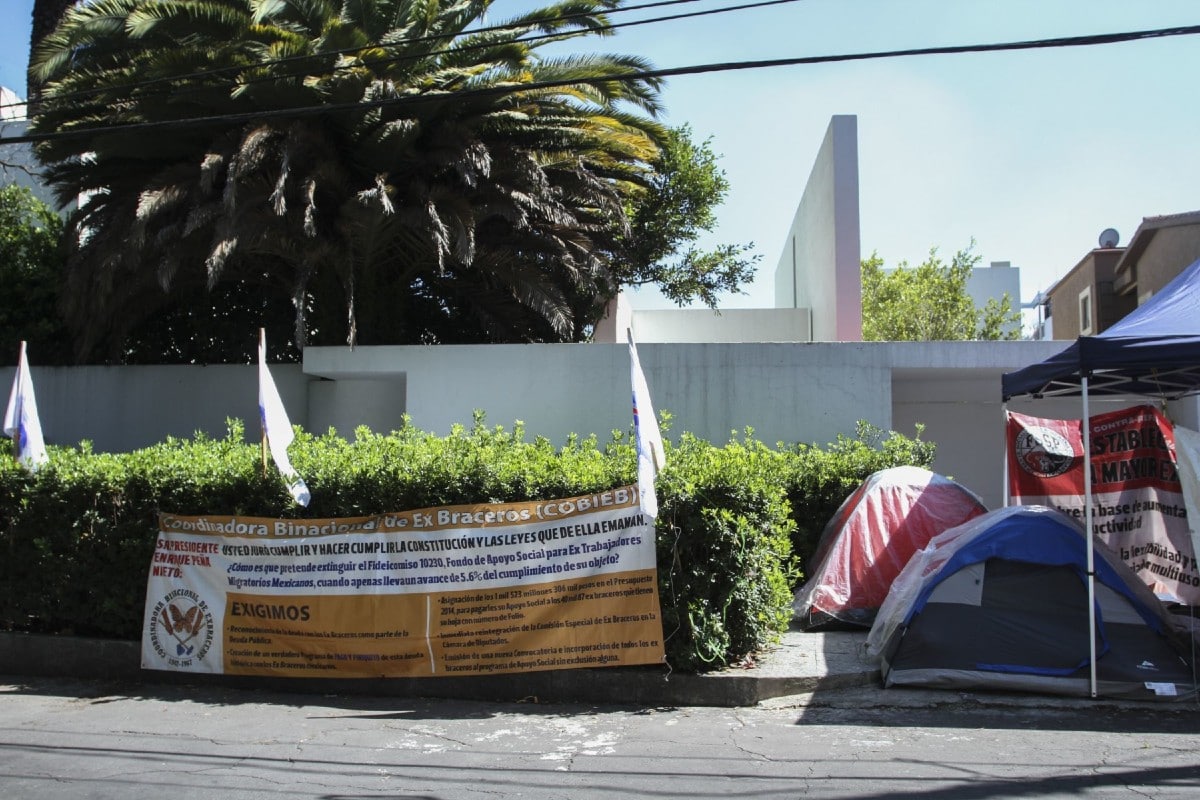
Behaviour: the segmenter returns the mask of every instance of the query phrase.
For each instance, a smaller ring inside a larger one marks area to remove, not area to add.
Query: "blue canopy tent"
[[[1089,419],[1088,395],[1128,395],[1174,400],[1200,393],[1200,260],[1195,261],[1146,302],[1117,323],[1097,335],[1079,337],[1074,344],[1046,360],[1002,376],[1003,402],[1022,397],[1082,396],[1082,420]],[[1084,471],[1086,530],[1092,532],[1091,449],[1089,425],[1083,424],[1083,447],[1088,463]],[[1091,536],[1087,536],[1089,596],[1094,601],[1094,559]],[[1092,695],[1096,696],[1095,647],[1095,618],[1091,619],[1092,647]],[[1193,547],[1197,550],[1196,533],[1193,528]]]
[[[1148,396],[1170,400],[1200,393],[1200,263],[1200,259],[1188,267],[1149,300],[1111,327],[1094,336],[1084,336],[1059,353],[1041,362],[1002,376],[1003,398],[1066,396],[1086,393]]]

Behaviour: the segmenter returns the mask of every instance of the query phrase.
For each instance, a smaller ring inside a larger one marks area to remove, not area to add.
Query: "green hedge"
[[[836,441],[822,448],[811,445],[795,445],[784,447],[786,474],[782,477],[796,526],[792,541],[794,551],[803,565],[807,566],[825,526],[845,499],[871,474],[886,468],[909,465],[932,469],[936,446],[921,439],[923,426],[917,425],[915,439],[859,422],[855,437],[839,435]]]
[[[456,427],[449,436],[434,436],[410,425],[384,436],[361,428],[352,443],[331,432],[317,437],[300,431],[289,453],[313,493],[309,509],[296,507],[273,468],[264,477],[259,446],[246,444],[241,423],[232,420],[226,439],[175,439],[128,454],[95,454],[88,448],[51,448],[51,463],[31,476],[9,459],[0,460],[0,628],[133,639],[140,638],[147,575],[159,510],[181,514],[227,514],[286,518],[355,516],[446,505],[555,498],[585,494],[636,482],[636,457],[626,435],[615,431],[608,443],[573,437],[561,448],[540,437],[527,442],[522,428],[488,427],[479,413],[472,427]],[[790,622],[792,591],[802,578],[797,566],[811,551],[815,536],[844,497],[873,470],[904,463],[928,466],[933,448],[920,440],[863,427],[856,438],[841,438],[824,449],[813,446],[768,447],[747,434],[717,447],[685,433],[669,451],[667,468],[659,475],[658,564],[667,659],[675,670],[704,671],[739,662],[778,639]]]

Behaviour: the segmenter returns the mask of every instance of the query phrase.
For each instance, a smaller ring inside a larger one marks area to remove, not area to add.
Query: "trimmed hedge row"
[[[51,463],[32,476],[7,459],[0,463],[0,628],[132,639],[140,638],[147,576],[159,510],[181,514],[224,514],[286,518],[355,516],[448,505],[555,498],[586,494],[636,482],[636,456],[627,436],[617,430],[603,447],[595,438],[572,438],[561,448],[540,437],[528,442],[519,423],[511,430],[487,426],[481,413],[472,424],[441,438],[408,425],[385,436],[360,428],[353,443],[331,433],[318,437],[300,431],[289,453],[313,493],[308,509],[295,506],[273,467],[264,474],[258,446],[244,443],[243,424],[231,419],[226,439],[174,439],[128,454],[94,454],[89,447],[51,449]],[[669,664],[682,671],[706,671],[739,662],[777,639],[790,622],[792,593],[803,577],[798,567],[836,507],[870,472],[901,464],[930,465],[934,446],[919,440],[861,425],[857,437],[842,437],[824,448],[809,445],[769,448],[748,432],[718,447],[685,433],[672,448],[658,483],[657,551],[664,634]]]

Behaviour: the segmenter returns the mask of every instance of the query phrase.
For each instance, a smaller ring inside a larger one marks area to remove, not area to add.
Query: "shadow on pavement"
[[[0,696],[19,694],[70,698],[97,705],[127,700],[156,701],[166,703],[189,702],[232,707],[254,705],[266,705],[310,710],[308,718],[391,719],[419,720],[489,718],[501,714],[519,714],[531,716],[590,715],[602,713],[600,705],[565,702],[543,702],[534,695],[517,701],[460,699],[398,695],[291,692],[264,688],[260,678],[258,684],[237,687],[185,684],[0,675]],[[617,707],[632,713],[648,713],[661,710],[675,710],[674,706],[632,706],[614,701],[607,710]]]

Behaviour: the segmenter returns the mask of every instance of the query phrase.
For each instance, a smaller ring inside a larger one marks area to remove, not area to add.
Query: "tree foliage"
[[[491,0],[457,2],[256,0],[101,0],[76,6],[32,54],[31,76],[45,85],[33,132],[61,135],[40,145],[38,153],[60,198],[88,197],[69,221],[70,240],[77,243],[68,264],[64,294],[82,355],[121,361],[134,330],[156,314],[178,312],[180,302],[231,284],[271,292],[270,305],[291,304],[294,344],[527,341],[581,340],[620,286],[620,246],[627,229],[626,205],[633,189],[647,183],[666,132],[657,122],[659,80],[627,77],[650,66],[640,58],[606,54],[542,57],[543,46],[604,32],[613,0],[565,0],[499,24]]]
[[[41,364],[62,364],[69,359],[66,328],[57,310],[58,289],[63,263],[61,240],[63,223],[54,211],[34,197],[29,189],[14,184],[0,188],[0,351],[0,363],[15,365],[21,340],[27,342],[31,359]]]
[[[885,270],[883,260],[876,253],[862,262],[862,312],[864,341],[882,341],[1010,340],[1019,338],[1020,312],[1012,307],[1012,299],[1006,294],[1000,299],[990,298],[984,308],[977,309],[965,286],[973,268],[980,262],[980,256],[971,252],[974,243],[956,253],[948,264],[941,259],[936,248],[932,248],[926,261],[914,267],[902,261],[895,270]]]
[[[293,311],[286,293],[271,285],[269,275],[261,274],[221,282],[211,290],[201,287],[191,287],[187,292],[176,290],[167,295],[165,305],[130,329],[123,346],[121,360],[124,364],[210,364],[255,363],[257,359],[258,329],[265,329],[267,335],[268,359],[273,362],[295,363],[301,360],[301,352],[292,339]]]
[[[141,635],[148,567],[154,549],[157,513],[222,514],[263,517],[353,517],[424,508],[571,497],[631,484],[636,480],[636,446],[619,430],[609,443],[573,435],[560,447],[541,437],[528,441],[522,428],[488,427],[480,411],[471,426],[457,425],[443,438],[406,424],[385,436],[360,427],[350,442],[331,431],[319,438],[300,431],[292,447],[293,461],[312,489],[313,504],[304,510],[296,506],[276,471],[263,473],[258,445],[246,443],[242,423],[232,419],[226,439],[171,440],[127,454],[92,453],[89,448],[50,447],[51,463],[33,475],[9,459],[0,459],[0,585],[0,628],[135,639]],[[900,464],[927,466],[934,454],[931,444],[861,424],[856,437],[839,436],[836,443],[770,448],[747,433],[718,447],[685,433],[678,440],[656,485],[661,507],[655,530],[658,584],[667,661],[677,670],[704,672],[738,663],[774,641],[790,625],[797,572],[791,539],[801,527],[809,556],[820,525],[869,473]]]
[[[76,4],[76,0],[33,0],[31,19],[30,51],[37,47],[42,40],[55,29],[65,15],[68,9]],[[31,79],[27,83],[27,97],[31,103],[36,104],[40,91],[39,83]]]
[[[742,285],[752,279],[759,256],[746,256],[754,244],[740,245],[725,244],[708,251],[698,250],[695,243],[702,234],[712,232],[717,224],[716,209],[724,200],[729,184],[708,139],[698,143],[693,140],[690,126],[670,130],[647,187],[634,195],[629,209],[630,231],[623,241],[628,259],[627,272],[621,274],[622,283],[630,285],[656,284],[665,296],[681,305],[696,299],[715,309],[719,292],[738,292]]]

